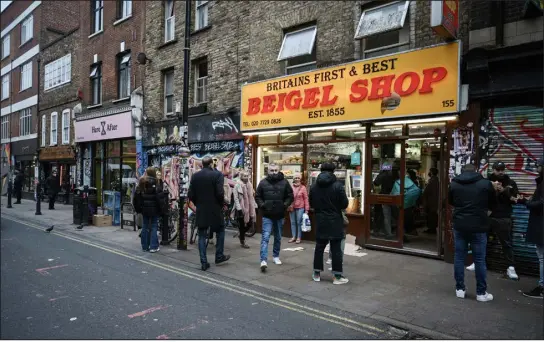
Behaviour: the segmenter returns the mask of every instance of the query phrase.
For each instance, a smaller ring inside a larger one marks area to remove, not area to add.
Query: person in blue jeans
[[[271,233],[274,233],[273,256],[273,260],[276,265],[281,265],[282,263],[279,257],[281,246],[281,237],[286,210],[294,201],[293,191],[291,186],[279,170],[279,166],[275,164],[269,164],[268,169],[268,176],[260,182],[257,188],[255,200],[262,215],[262,232],[260,256],[261,263],[260,266],[262,272],[265,272],[267,267],[268,247]]]
[[[466,164],[463,169],[461,174],[453,179],[450,185],[448,196],[450,205],[454,206],[453,219],[454,247],[454,276],[456,284],[456,296],[464,299],[467,291],[464,281],[465,261],[469,242],[471,244],[476,274],[476,297],[478,301],[485,302],[493,300],[493,296],[487,292],[486,275],[486,256],[487,234],[489,227],[489,214],[495,207],[497,203],[497,196],[496,191],[491,182],[478,173],[475,166],[471,164]]]
[[[142,225],[141,240],[142,250],[154,253],[159,251],[159,242],[157,233],[158,227],[158,218],[167,210],[162,203],[165,203],[163,192],[158,190],[158,181],[156,175],[156,171],[153,167],[149,167],[145,172],[144,176],[141,177],[134,197],[133,204],[137,213],[141,213],[143,226]]]

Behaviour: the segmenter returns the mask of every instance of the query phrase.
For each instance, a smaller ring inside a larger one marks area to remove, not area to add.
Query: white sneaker
[[[267,267],[267,262],[265,261],[261,261],[260,267],[262,272],[265,272]]]
[[[326,262],[327,265],[330,265],[332,262],[333,261],[329,258]]]
[[[320,282],[320,274],[315,272],[312,275],[312,277],[313,281],[318,282]]]
[[[460,298],[464,299],[466,294],[466,290],[456,290],[456,295],[459,299]]]
[[[467,271],[475,271],[475,264],[473,263],[465,269],[469,270]]]
[[[514,267],[513,266],[509,266],[511,267],[508,267],[507,272],[506,272],[508,277],[513,280],[519,280],[519,278],[516,272]]]
[[[332,271],[332,267],[329,267],[328,270],[331,271]]]
[[[346,278],[342,276],[343,277],[338,278],[334,277],[334,279],[333,284],[336,285],[340,285],[345,284],[349,282],[349,279]]]
[[[275,257],[274,259],[273,257],[273,262],[277,265],[281,265],[282,263],[280,259],[278,258],[280,257]]]
[[[484,302],[491,301],[493,300],[493,296],[490,294],[486,292],[484,295],[477,295],[477,301]]]

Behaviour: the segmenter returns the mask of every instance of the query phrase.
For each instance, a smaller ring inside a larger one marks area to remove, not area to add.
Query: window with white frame
[[[31,108],[27,108],[20,111],[20,127],[19,125],[20,130],[19,135],[22,136],[30,135],[31,133],[32,115]]]
[[[51,112],[50,127],[50,146],[57,145],[58,127],[58,114],[57,112],[53,112],[52,114]]]
[[[45,66],[44,85],[44,89],[48,90],[67,83],[71,82],[71,54],[67,55],[49,63]]]
[[[65,144],[69,144],[70,140],[70,111],[69,109],[65,109],[62,113],[62,143]]]
[[[197,62],[195,66],[195,104],[201,104],[207,102],[207,87],[208,81],[207,83],[208,73],[208,64],[206,59]]]
[[[278,57],[277,61],[286,61],[286,74],[292,74],[316,69],[317,65],[316,60],[316,37],[317,29],[315,25],[314,25],[303,28],[294,30],[285,33]]]
[[[398,1],[364,9],[359,22],[355,36],[355,39],[361,39],[363,58],[373,58],[392,53],[404,51],[409,49],[410,24],[406,20],[408,12],[410,1]]]
[[[92,105],[96,105],[101,104],[102,88],[101,65],[93,65],[91,68],[90,78],[91,82],[91,103]]]
[[[46,146],[46,115],[42,115],[41,126],[41,146]]]
[[[92,0],[91,3],[92,22],[91,33],[95,33],[99,32],[103,30],[103,9],[104,1],[102,0]]]
[[[9,138],[10,134],[9,119],[9,115],[6,115],[1,117],[1,139],[5,139]]]
[[[20,80],[21,78],[20,86],[20,90],[22,91],[28,89],[32,87],[32,61],[30,61],[20,67]]]
[[[2,40],[2,53],[1,58],[3,59],[9,56],[10,54],[11,43],[10,40],[10,34],[7,34]]]
[[[174,40],[175,34],[175,25],[174,4],[174,0],[165,0],[164,2],[165,16],[165,42],[168,42]]]
[[[198,30],[204,28],[208,26],[208,5],[209,1],[207,0],[197,0],[196,3],[196,21],[195,30]]]
[[[7,75],[2,76],[1,83],[2,83],[1,90],[1,100],[4,100],[9,98],[10,94],[10,73],[5,74]]]
[[[22,45],[28,41],[33,38],[33,15],[30,15],[22,22],[21,27],[21,45]]]
[[[117,10],[118,16],[117,14],[117,19],[121,19],[126,18],[132,15],[132,0],[117,0],[118,9]]]
[[[131,86],[131,56],[129,52],[125,54],[118,57],[118,95],[119,99],[126,98],[130,96]]]
[[[164,90],[164,109],[165,115],[173,115],[174,113],[174,73],[173,69],[168,71],[164,72],[163,76]]]

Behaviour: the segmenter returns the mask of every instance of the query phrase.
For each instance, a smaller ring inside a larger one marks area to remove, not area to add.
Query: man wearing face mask
[[[281,243],[281,237],[286,210],[294,201],[293,191],[290,185],[279,170],[279,166],[275,164],[269,164],[268,169],[268,176],[259,183],[256,194],[256,202],[263,216],[262,221],[263,221],[261,245],[260,258],[261,262],[260,266],[262,272],[265,272],[267,267],[268,245],[272,231],[274,235],[273,256],[273,260],[276,265],[281,265],[282,263],[279,258]]]
[[[489,177],[496,191],[498,204],[492,211],[490,215],[490,227],[501,243],[503,254],[509,265],[506,272],[508,278],[514,280],[518,280],[519,278],[515,270],[515,264],[512,241],[512,221],[511,217],[513,210],[512,205],[518,202],[519,196],[519,191],[515,181],[505,174],[505,164],[500,161],[493,164],[493,173]]]
[[[240,172],[239,177],[235,179],[234,194],[234,199],[238,222],[240,243],[242,248],[250,248],[245,242],[245,234],[250,226],[255,222],[256,212],[256,208],[257,206],[255,202],[253,186],[249,180],[249,175],[247,171],[244,170]]]

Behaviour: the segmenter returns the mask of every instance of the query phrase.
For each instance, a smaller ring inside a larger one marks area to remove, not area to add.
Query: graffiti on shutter
[[[544,150],[544,112],[543,108],[527,107],[491,108],[487,121],[481,125],[479,140],[480,172],[485,176],[492,173],[492,164],[498,161],[505,163],[507,174],[517,183],[521,196],[531,196],[535,189],[535,179],[537,175],[537,160],[543,156]],[[513,222],[513,243],[517,269],[519,273],[538,276],[539,272],[537,258],[534,245],[526,244],[526,235],[529,212],[524,205],[515,205],[512,216]],[[501,247],[497,238],[490,234],[488,245],[488,254],[487,259],[489,268],[503,271],[509,266],[503,256]]]

